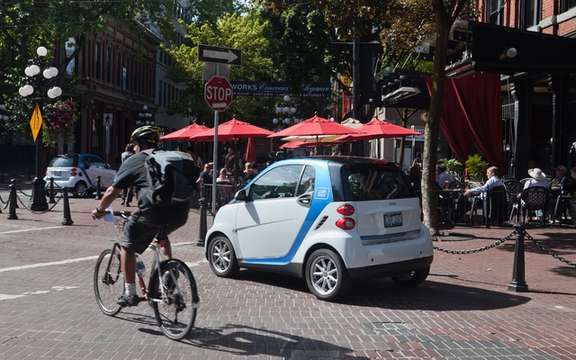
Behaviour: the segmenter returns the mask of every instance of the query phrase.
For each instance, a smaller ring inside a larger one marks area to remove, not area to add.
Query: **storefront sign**
[[[285,95],[289,95],[309,97],[328,97],[331,93],[330,83],[318,83],[304,84],[300,93],[294,93],[289,83],[281,82],[275,82],[267,83],[251,81],[238,80],[230,81],[234,92],[234,96],[250,96],[273,97],[280,97]]]

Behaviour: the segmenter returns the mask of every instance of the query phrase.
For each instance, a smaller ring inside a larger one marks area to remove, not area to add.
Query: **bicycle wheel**
[[[160,265],[161,280],[157,271],[151,276],[149,290],[150,288],[153,296],[151,302],[157,322],[163,333],[170,339],[179,340],[187,336],[194,325],[196,317],[199,300],[196,283],[192,273],[186,264],[179,260],[173,259],[164,261]]]
[[[117,304],[117,300],[124,290],[124,279],[121,272],[120,260],[120,256],[117,251],[111,259],[112,249],[105,249],[100,255],[96,263],[93,281],[95,297],[100,310],[105,314],[110,316],[114,316],[121,310],[121,306]]]

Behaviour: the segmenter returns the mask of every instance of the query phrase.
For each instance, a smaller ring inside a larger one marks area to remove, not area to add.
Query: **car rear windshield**
[[[358,164],[344,165],[342,168],[342,178],[344,185],[344,196],[346,201],[365,201],[410,198],[417,196],[402,172],[394,166],[366,163],[360,163]]]
[[[51,167],[73,167],[74,165],[74,156],[58,156],[51,160],[50,164],[48,165]]]

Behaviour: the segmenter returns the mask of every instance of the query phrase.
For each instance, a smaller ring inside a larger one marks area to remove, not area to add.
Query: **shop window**
[[[576,0],[561,0],[560,4],[561,6],[561,12],[564,12],[569,10],[574,7],[576,7]]]
[[[540,22],[541,4],[541,0],[522,0],[521,5],[521,19],[520,23],[523,28],[528,28],[536,25]]]
[[[100,80],[101,78],[101,46],[100,42],[96,42],[95,47],[94,55],[95,61],[95,75],[96,79]]]
[[[486,4],[487,6],[486,11],[486,15],[488,22],[492,24],[503,25],[504,8],[505,2],[504,0],[487,0]]]

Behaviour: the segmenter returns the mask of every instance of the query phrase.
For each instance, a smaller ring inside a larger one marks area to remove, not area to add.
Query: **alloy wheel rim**
[[[336,264],[330,257],[322,256],[315,259],[311,266],[311,274],[310,274],[312,285],[317,292],[322,295],[330,295],[335,289],[338,283],[338,270]]]
[[[217,240],[212,247],[212,263],[215,269],[220,273],[227,271],[230,266],[231,262],[231,251],[228,245],[225,241],[221,240]]]

